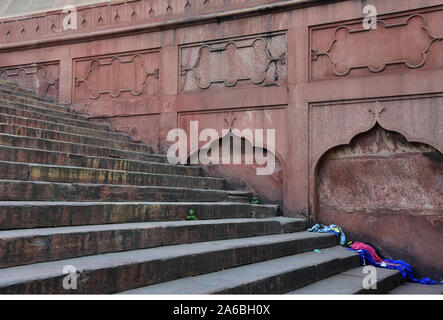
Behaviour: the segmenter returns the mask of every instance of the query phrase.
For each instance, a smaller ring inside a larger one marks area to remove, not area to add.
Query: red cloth
[[[374,249],[370,246],[366,244],[360,242],[356,242],[351,245],[351,247],[352,249],[357,250],[367,250],[375,262],[380,263],[385,262],[384,260],[379,257]]]

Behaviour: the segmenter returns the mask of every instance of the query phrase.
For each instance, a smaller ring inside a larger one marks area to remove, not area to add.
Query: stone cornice
[[[330,2],[343,1],[341,0],[288,0],[253,6],[254,7],[238,8],[224,11],[213,12],[188,16],[181,16],[177,18],[171,18],[167,16],[158,21],[122,26],[111,27],[104,29],[87,32],[79,32],[78,30],[62,32],[58,35],[42,37],[36,39],[20,41],[18,40],[7,43],[0,44],[0,52],[23,50],[34,48],[81,42],[136,34],[176,28],[185,26],[215,22],[237,18],[263,14],[276,11],[292,9],[299,7],[315,5]],[[97,7],[97,5],[92,5],[91,8]],[[15,20],[10,23],[20,20]]]

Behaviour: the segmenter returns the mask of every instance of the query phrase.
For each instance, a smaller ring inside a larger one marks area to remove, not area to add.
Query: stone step
[[[69,183],[89,183],[112,184],[129,185],[152,186],[176,187],[219,190],[224,188],[224,180],[219,178],[162,174],[122,171],[113,170],[51,165],[35,164],[0,161],[0,179],[7,180],[34,181],[39,181]]]
[[[317,248],[325,248],[337,245],[338,239],[335,235],[304,232],[273,235],[187,244],[96,255],[0,269],[0,294],[29,294],[34,293],[47,294],[51,293],[66,294],[111,294],[186,277],[196,276],[221,270],[311,251]],[[79,275],[77,279],[78,288],[74,290],[63,289],[63,281],[66,276],[63,271],[66,266],[73,266]]]
[[[50,115],[40,112],[27,110],[15,107],[11,104],[2,104],[0,101],[0,114],[4,114],[8,115],[17,116],[25,118],[29,118],[44,121],[52,122],[66,125],[75,126],[93,129],[106,131],[110,131],[110,125],[106,123],[100,123],[92,122],[85,120],[81,120]]]
[[[233,197],[237,197],[241,198],[243,197],[252,198],[253,194],[253,193],[249,191],[237,190],[228,190],[229,196]]]
[[[230,195],[229,195],[228,200],[230,202],[245,203],[249,203],[251,201],[251,197],[249,196]]]
[[[329,248],[322,249],[322,254],[318,254],[313,251],[243,266],[194,277],[185,278],[123,292],[120,294],[136,294],[151,295],[168,294],[172,295],[179,294],[195,295],[200,294],[281,294],[325,278],[360,265],[359,255],[338,246]]]
[[[146,161],[140,161],[128,159],[121,159],[105,157],[98,157],[53,151],[6,146],[0,145],[0,160],[4,161],[54,165],[62,165],[78,167],[137,172],[180,175],[199,176],[203,173],[201,167],[195,166],[190,166],[172,165],[158,162],[158,158],[154,157],[150,162]],[[245,196],[244,193],[240,196]]]
[[[38,102],[22,98],[15,96],[9,96],[0,94],[0,104],[6,106],[11,106],[15,108],[45,114],[51,116],[59,117],[63,118],[83,121],[87,121],[89,119],[84,115],[82,115],[71,112],[65,111],[61,111],[50,108],[47,107],[45,103]]]
[[[376,280],[374,281],[377,286],[372,289],[370,288],[366,288],[370,282],[363,279],[369,275],[369,273],[364,271],[364,267],[358,267],[314,283],[299,289],[289,292],[288,294],[310,295],[335,294],[342,294],[346,295],[357,294],[385,294],[402,284],[403,280],[399,271],[382,268],[375,268],[376,272]]]
[[[244,218],[265,218],[279,216],[279,207],[275,205],[259,205],[223,202],[55,202],[39,201],[35,202],[29,201],[0,201],[0,230],[22,229],[56,227],[89,225],[168,221],[186,220],[192,209],[194,212],[194,216],[199,220]]]
[[[118,201],[122,202],[133,201],[166,201],[170,202],[179,201],[197,202],[198,201],[211,202],[230,201],[229,191],[221,190],[212,190],[185,188],[146,186],[119,185],[109,184],[56,183],[50,182],[6,180],[0,180],[0,201],[89,201]],[[249,199],[247,191],[245,193],[245,199]],[[249,203],[249,201],[245,201],[242,203]]]
[[[74,115],[84,116],[86,115],[77,114],[73,112],[66,106],[58,104],[54,102],[45,101],[44,99],[41,99],[24,94],[16,94],[13,92],[5,92],[4,90],[0,90],[0,100],[2,100],[14,103],[32,106],[37,108],[41,108],[50,111],[65,113],[71,113]]]
[[[442,295],[443,293],[443,285],[425,285],[417,283],[407,282],[389,292],[389,294],[404,295]]]
[[[8,81],[2,80],[0,80],[0,87],[10,90],[12,90],[20,93],[31,94],[35,94],[35,91],[31,89],[21,87],[16,84],[16,83]],[[51,99],[50,97],[49,99]]]
[[[102,147],[91,145],[81,144],[59,141],[37,138],[3,134],[0,133],[0,145],[22,148],[61,152],[88,156],[125,159],[153,162],[167,163],[167,157],[165,156],[148,153]]]
[[[74,111],[71,105],[57,103],[57,99],[52,97],[39,95],[35,91],[30,89],[26,89],[19,87],[14,84],[4,84],[0,83],[0,100],[3,94],[6,100],[19,102],[23,102],[28,104],[42,107],[46,109],[51,109],[63,112],[72,113],[77,114],[81,116],[88,117],[87,115]]]
[[[152,151],[150,147],[142,144],[138,144],[103,138],[81,135],[73,133],[63,132],[30,127],[8,124],[4,123],[0,123],[0,133],[27,137],[58,141],[89,145],[94,145],[102,147],[148,153]]]
[[[68,112],[68,108],[66,106],[60,105],[55,103],[55,99],[49,97],[45,97],[37,95],[36,93],[26,92],[17,89],[17,88],[8,87],[2,86],[0,83],[0,94],[6,95],[9,96],[14,96],[18,97],[32,101],[42,102],[47,104],[47,107],[52,108],[56,110],[67,112]]]
[[[193,243],[252,237],[303,231],[306,227],[306,220],[278,217],[265,219],[226,219],[199,221],[179,221],[136,223],[53,228],[16,230],[10,231],[0,231],[0,268],[4,268],[28,264],[116,252]]]
[[[129,135],[124,133],[106,131],[83,127],[41,120],[16,116],[5,114],[0,113],[0,122],[9,124],[42,129],[46,130],[50,130],[70,133],[95,137],[100,138],[105,138],[113,140],[117,140],[125,142],[131,142],[131,139]]]

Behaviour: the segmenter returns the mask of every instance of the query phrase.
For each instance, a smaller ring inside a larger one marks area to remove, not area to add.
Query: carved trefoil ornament
[[[381,19],[377,19],[377,29],[356,28],[351,25],[344,25],[336,27],[328,46],[322,51],[320,43],[314,44],[311,51],[312,68],[323,68],[325,64],[319,64],[320,58],[326,58],[335,76],[347,76],[354,70],[365,69],[372,73],[380,73],[386,70],[388,66],[393,66],[397,65],[412,69],[422,68],[425,64],[432,48],[436,43],[443,40],[443,29],[439,30],[438,25],[434,24],[432,29],[428,24],[426,14],[413,14],[391,23]],[[320,39],[322,30],[314,30],[313,39]]]
[[[185,46],[181,48],[181,90],[184,91],[199,90],[197,89],[205,90],[216,86],[229,88],[238,86],[240,83],[253,86],[265,84],[269,84],[286,81],[287,77],[287,40],[285,32],[280,34],[234,39],[216,42],[203,43],[197,46]]]
[[[96,57],[88,60],[76,62],[76,75],[75,79],[76,95],[76,99],[82,99],[87,98],[95,100],[105,96],[112,98],[117,98],[126,93],[130,96],[139,96],[143,94],[156,94],[158,89],[159,70],[158,61],[158,52],[143,52],[141,53],[116,55],[109,57]]]

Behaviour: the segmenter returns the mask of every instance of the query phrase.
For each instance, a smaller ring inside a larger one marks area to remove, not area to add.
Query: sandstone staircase
[[[331,234],[307,233],[305,220],[279,216],[278,206],[251,204],[251,193],[225,190],[223,179],[204,176],[200,167],[169,165],[165,156],[153,154],[148,146],[132,142],[128,135],[111,131],[109,124],[89,122],[86,116],[71,112],[68,108],[8,82],[0,83],[0,294],[17,293],[102,294],[125,293],[159,294],[232,293],[362,293],[362,273],[358,255],[339,246],[337,237]],[[387,293],[402,282],[398,272],[380,271],[378,290],[369,293]],[[77,286],[66,289],[63,285],[68,265],[78,271]],[[192,209],[197,220],[186,220]]]

